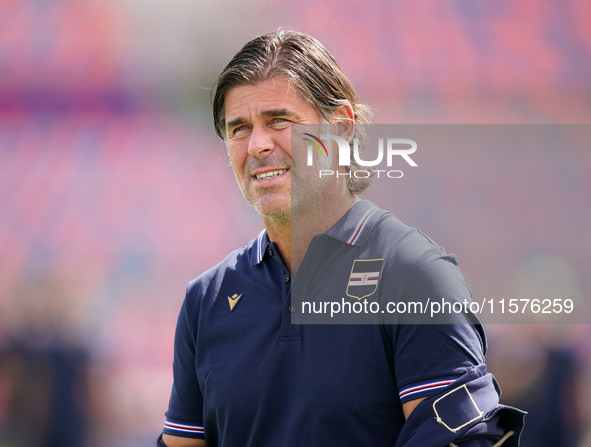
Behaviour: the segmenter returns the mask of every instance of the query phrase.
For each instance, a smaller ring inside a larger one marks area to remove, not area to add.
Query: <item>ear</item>
[[[337,135],[338,135],[344,138],[349,142],[351,142],[353,138],[355,127],[355,120],[353,111],[351,105],[348,103],[342,106],[341,106],[335,110],[331,116],[330,123],[335,125],[334,127],[337,131]]]

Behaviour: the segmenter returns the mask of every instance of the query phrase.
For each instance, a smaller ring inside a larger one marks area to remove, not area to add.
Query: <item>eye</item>
[[[276,127],[284,127],[292,123],[286,118],[281,118],[277,117],[279,118],[274,118],[271,122],[272,125],[276,125]]]
[[[237,127],[236,127],[231,130],[231,135],[234,136],[239,133],[248,129],[248,126],[246,125],[242,125]]]

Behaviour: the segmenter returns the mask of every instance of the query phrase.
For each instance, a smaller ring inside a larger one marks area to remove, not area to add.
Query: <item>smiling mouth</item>
[[[288,169],[281,169],[283,170],[278,170],[266,172],[255,176],[258,179],[267,179],[275,177],[283,174],[288,171],[286,170]]]

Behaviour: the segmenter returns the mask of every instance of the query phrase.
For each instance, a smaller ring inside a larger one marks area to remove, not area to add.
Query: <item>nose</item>
[[[264,128],[258,126],[254,126],[251,132],[249,142],[248,153],[253,156],[258,157],[263,157],[269,155],[273,151],[275,147],[275,143],[271,136],[269,131]]]

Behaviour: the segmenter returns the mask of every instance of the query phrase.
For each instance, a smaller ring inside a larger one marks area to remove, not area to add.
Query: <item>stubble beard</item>
[[[291,223],[291,193],[286,203],[277,205],[267,210],[262,206],[257,206],[257,199],[254,194],[249,192],[247,188],[241,188],[244,196],[249,204],[265,219],[275,222],[282,225]],[[288,168],[288,172],[292,174],[291,170],[293,165],[293,160],[286,157],[271,161],[267,159],[254,159],[245,167],[244,171],[247,178],[251,178],[253,171],[259,168],[279,166],[284,166]],[[265,200],[263,195],[259,199]],[[268,193],[273,194],[272,190]]]
[[[324,212],[318,204],[322,204],[323,196],[326,192],[326,184],[331,183],[331,179],[327,177],[318,179],[319,170],[326,169],[334,169],[332,161],[329,157],[321,157],[314,166],[308,166],[303,163],[296,163],[293,158],[283,157],[276,160],[261,159],[253,158],[244,169],[247,178],[251,177],[254,170],[269,166],[285,166],[289,168],[291,179],[291,188],[287,203],[279,204],[273,207],[257,206],[257,198],[246,188],[242,189],[243,194],[248,202],[264,219],[282,226],[291,225],[294,219],[300,222],[310,219],[314,219],[315,215]]]
[[[291,223],[291,200],[286,204],[282,206],[270,207],[270,209],[266,209],[266,207],[261,207],[257,206],[255,198],[250,197],[246,197],[250,205],[265,219],[276,222],[278,224],[285,225]]]
[[[303,165],[293,170],[297,173],[292,175],[292,194],[291,207],[292,219],[303,224],[307,221],[313,220],[325,211],[327,191],[333,181],[328,177],[319,177],[320,170],[334,169],[331,159],[326,157],[322,157],[312,166]]]

